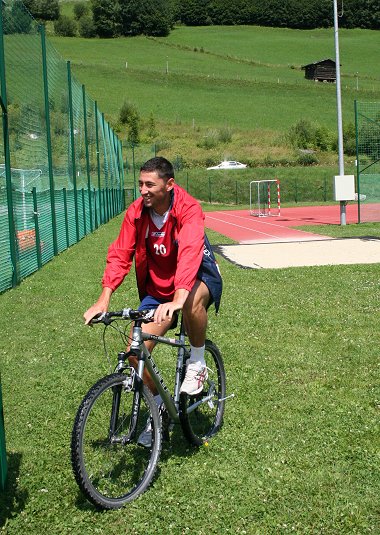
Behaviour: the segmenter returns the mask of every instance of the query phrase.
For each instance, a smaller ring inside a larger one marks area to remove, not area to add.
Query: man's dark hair
[[[172,165],[168,160],[163,157],[154,157],[144,163],[140,169],[140,172],[156,172],[159,178],[163,179],[167,181],[170,178],[174,178],[174,169]]]

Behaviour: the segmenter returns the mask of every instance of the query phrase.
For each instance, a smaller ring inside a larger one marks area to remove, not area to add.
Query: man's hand
[[[180,289],[175,292],[174,297],[172,302],[165,303],[158,306],[155,313],[154,318],[154,322],[160,325],[165,321],[171,322],[174,314],[177,310],[182,310],[184,304],[190,292],[184,289]]]
[[[109,288],[104,288],[101,295],[96,303],[89,308],[83,315],[86,325],[88,325],[93,318],[98,315],[108,311],[110,300],[113,291]]]

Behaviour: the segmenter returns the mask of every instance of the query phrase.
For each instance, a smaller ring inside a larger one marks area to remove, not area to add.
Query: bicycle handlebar
[[[101,323],[105,325],[108,325],[117,318],[127,320],[141,320],[145,323],[152,322],[155,311],[155,309],[136,310],[129,308],[122,309],[124,310],[113,312],[105,312],[96,316],[90,320],[89,324],[92,325]]]

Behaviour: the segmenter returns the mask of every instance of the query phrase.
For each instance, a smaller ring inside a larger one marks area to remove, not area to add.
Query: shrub
[[[30,32],[32,24],[32,20],[30,16],[26,11],[22,4],[14,3],[11,12],[11,16],[6,16],[7,12],[4,13],[3,30],[5,34],[11,34],[15,33],[26,34]]]
[[[147,134],[148,138],[153,139],[156,137],[157,137],[158,133],[156,129],[156,125],[153,113],[151,113],[148,120],[147,131],[148,129]]]
[[[139,121],[139,114],[137,108],[133,103],[126,101],[125,101],[122,106],[119,113],[119,119],[121,124],[130,124],[136,117]]]
[[[233,131],[232,130],[229,126],[225,126],[219,130],[219,141],[223,143],[228,143],[232,141],[232,135]]]
[[[198,142],[197,146],[201,148],[210,149],[214,148],[218,145],[219,141],[219,136],[217,130],[209,130],[203,138],[203,139]]]
[[[308,120],[302,119],[297,123],[290,127],[288,134],[289,142],[290,140],[291,145],[297,148],[304,149],[311,148],[315,146],[316,138],[316,127]]]
[[[136,145],[140,142],[139,127],[139,119],[138,115],[134,115],[130,118],[129,122],[128,139],[129,143]]]
[[[350,123],[346,126],[344,126],[343,131],[343,139],[344,151],[347,155],[352,156],[356,155],[356,131],[354,123]]]
[[[74,37],[77,32],[77,25],[75,21],[69,17],[65,15],[61,15],[54,23],[54,28],[55,34],[59,36],[70,37]]]
[[[171,146],[171,142],[165,139],[160,139],[155,142],[155,149],[157,153],[164,150],[168,150]]]
[[[356,135],[355,126],[352,122],[343,127],[343,149],[345,154],[351,156],[356,155]],[[338,152],[338,139],[336,136],[331,145],[332,150]]]
[[[310,152],[304,152],[299,155],[297,159],[297,163],[300,165],[305,166],[309,166],[314,165],[319,163],[318,159],[314,153]]]
[[[315,144],[316,148],[318,148],[322,151],[328,151],[331,147],[332,143],[331,141],[332,137],[331,133],[327,128],[323,126],[320,126],[316,128],[315,133]]]
[[[88,16],[83,16],[79,21],[79,35],[82,37],[87,38],[91,38],[96,36],[96,29],[92,17]]]
[[[87,3],[83,2],[78,2],[74,4],[73,10],[75,19],[78,21],[83,17],[88,15],[89,11],[89,8]]]

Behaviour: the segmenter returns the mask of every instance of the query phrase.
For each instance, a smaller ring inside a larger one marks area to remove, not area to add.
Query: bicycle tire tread
[[[94,489],[85,473],[82,464],[81,446],[82,430],[87,418],[88,412],[99,396],[109,387],[117,385],[122,374],[116,373],[104,377],[93,385],[84,397],[78,409],[74,422],[71,441],[71,463],[76,481],[85,496],[99,509],[117,509],[128,503],[147,490],[154,479],[157,469],[162,447],[162,431],[161,418],[152,394],[144,384],[143,389],[143,395],[151,412],[153,420],[157,429],[157,434],[155,442],[154,451],[152,451],[151,459],[148,474],[144,476],[139,484],[134,487],[132,491],[119,499],[100,497],[100,493]]]

